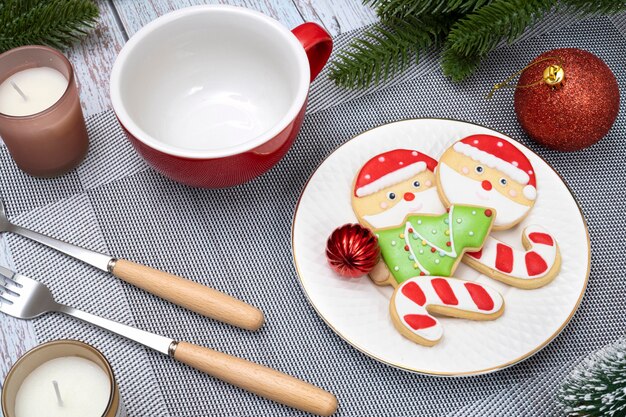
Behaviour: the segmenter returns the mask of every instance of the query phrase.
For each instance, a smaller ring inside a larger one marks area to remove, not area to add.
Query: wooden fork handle
[[[253,331],[257,330],[264,324],[264,315],[259,309],[221,292],[190,280],[146,266],[122,259],[117,259],[111,271],[113,275],[135,286],[173,303],[202,315],[245,329]]]
[[[185,342],[179,342],[174,352],[174,358],[179,361],[219,379],[268,399],[306,412],[323,416],[331,416],[336,410],[338,405],[336,397],[332,394],[306,382],[278,371],[249,361]]]

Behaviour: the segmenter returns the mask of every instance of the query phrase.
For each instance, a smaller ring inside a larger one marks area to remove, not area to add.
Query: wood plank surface
[[[359,28],[377,21],[378,19],[374,10],[369,7],[364,5],[360,0],[337,0],[333,1],[325,0],[293,0],[300,13],[305,21],[312,21],[323,25],[332,36],[336,36],[343,33]]]
[[[100,10],[100,16],[96,28],[86,37],[64,52],[73,64],[81,98],[81,102],[85,116],[95,114],[110,108],[109,91],[109,82],[110,72],[118,52],[126,41],[125,35],[117,19],[117,14],[111,3],[105,0],[98,0],[97,3]]]

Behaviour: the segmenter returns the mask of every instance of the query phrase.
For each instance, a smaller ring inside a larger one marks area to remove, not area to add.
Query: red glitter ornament
[[[532,139],[545,146],[559,151],[573,151],[583,149],[597,142],[608,133],[618,114],[620,97],[616,78],[608,66],[598,57],[586,51],[572,48],[550,50],[539,56],[522,72],[514,97],[515,112],[522,127]],[[559,65],[562,69],[562,81],[557,80]]]
[[[346,224],[334,230],[327,241],[326,250],[326,257],[333,270],[344,277],[357,278],[369,273],[378,263],[380,255],[380,250],[376,236],[368,229],[358,224]]]

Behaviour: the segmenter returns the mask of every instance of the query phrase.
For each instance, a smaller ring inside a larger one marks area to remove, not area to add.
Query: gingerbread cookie
[[[506,229],[518,224],[528,213],[534,205],[537,195],[537,181],[533,166],[523,153],[512,144],[504,139],[489,135],[473,135],[458,141],[445,151],[436,170],[439,193],[445,204],[485,204],[496,209],[497,213],[494,229]],[[481,252],[475,254],[469,253],[462,260],[471,267],[492,278],[518,288],[529,289],[539,288],[549,283],[557,276],[560,269],[561,259],[559,249],[555,239],[540,226],[533,225],[526,228],[522,234],[522,243],[525,249],[519,250],[492,237],[487,238]]]
[[[390,312],[393,323],[397,330],[405,337],[421,345],[432,346],[439,342],[443,335],[443,328],[441,322],[432,314],[476,320],[493,320],[501,316],[504,310],[504,302],[499,293],[488,287],[475,283],[452,278],[432,277],[420,277],[407,280],[395,289],[390,302]]]
[[[434,172],[437,162],[428,156],[413,150],[398,149],[375,156],[366,163],[356,177],[352,197],[353,209],[360,222],[374,231],[385,250],[387,258],[392,266],[391,271],[382,260],[369,275],[376,284],[396,287],[390,303],[390,311],[393,323],[399,332],[414,342],[427,346],[433,346],[441,339],[443,332],[441,324],[431,313],[453,317],[461,317],[476,320],[494,320],[504,312],[504,302],[500,294],[486,286],[453,278],[433,276],[442,273],[448,275],[452,273],[465,250],[480,247],[491,226],[495,213],[484,208],[453,208],[447,213],[437,194]],[[402,222],[410,213],[435,213],[443,216],[413,216]],[[411,298],[413,285],[417,285],[423,296]],[[479,212],[485,219],[471,220],[465,216],[475,217]],[[427,242],[427,252],[422,244],[422,240]],[[468,234],[462,238],[463,230]]]
[[[409,215],[400,226],[376,230],[382,257],[395,281],[399,284],[416,276],[452,276],[465,251],[479,250],[482,246],[491,229],[496,213],[491,209],[474,206],[452,205],[446,214],[440,215],[423,215],[417,214]]]
[[[559,249],[555,239],[542,227],[532,224],[524,229],[522,237],[522,243],[525,249],[520,250],[513,247],[492,237],[488,239],[482,249],[477,252],[467,252],[463,259],[466,264],[492,278],[518,288],[533,289],[541,287],[552,281],[560,270],[561,259]]]
[[[445,212],[444,208],[437,196],[435,176],[434,172],[437,162],[432,158],[415,150],[397,149],[377,155],[366,162],[355,179],[352,198],[352,205],[360,223],[372,229],[378,229],[397,225],[409,213],[426,213]]]
[[[437,187],[443,203],[447,206],[454,204],[469,204],[495,208],[498,214],[494,224],[494,230],[502,230],[511,228],[523,220],[533,206],[537,195],[534,169],[526,156],[516,147],[504,139],[489,135],[473,135],[460,140],[446,150],[441,157],[437,169]]]

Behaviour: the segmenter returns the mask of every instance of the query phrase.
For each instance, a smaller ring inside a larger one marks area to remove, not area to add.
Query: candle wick
[[[58,383],[56,380],[53,380],[52,383],[53,384],[59,406],[62,407],[64,406],[61,396]]]
[[[19,93],[22,98],[26,101],[29,99],[27,97],[21,89],[14,81],[10,81],[10,83],[15,90]]]

